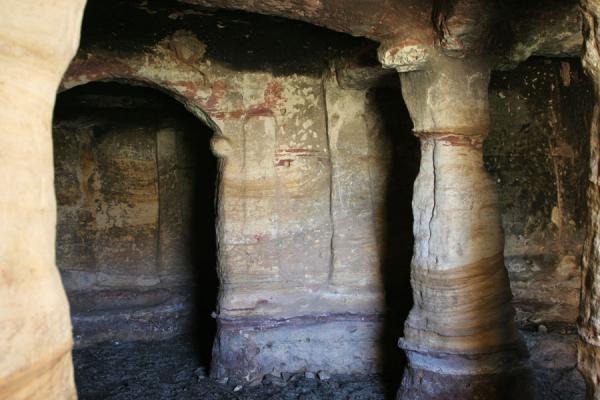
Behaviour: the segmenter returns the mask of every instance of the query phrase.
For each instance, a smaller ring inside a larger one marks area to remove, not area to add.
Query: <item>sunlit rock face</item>
[[[0,310],[0,350],[3,355],[0,361],[0,397],[18,400],[36,398],[72,399],[76,397],[71,356],[72,343],[68,304],[54,260],[54,247],[56,208],[53,187],[51,131],[51,116],[56,89],[67,66],[77,49],[78,33],[85,1],[50,0],[32,7],[21,2],[6,0],[1,5],[12,12],[0,15],[0,33],[2,40],[0,55],[1,82],[0,87],[0,144],[1,150],[0,183],[3,188],[0,195]]]
[[[573,98],[585,103],[586,84],[575,61],[567,61],[569,72],[559,61],[532,63],[513,72],[493,72],[488,122],[487,85],[489,70],[456,70],[444,77],[449,93],[461,93],[468,84],[477,95],[463,98],[415,96],[412,120],[404,106],[397,73],[380,68],[374,43],[287,20],[179,6],[115,4],[123,13],[117,18],[107,7],[91,2],[83,29],[82,46],[60,85],[65,97],[94,81],[114,81],[160,89],[186,107],[170,117],[151,95],[140,97],[146,115],[136,120],[132,113],[120,122],[108,114],[90,123],[76,113],[55,123],[55,159],[59,220],[57,258],[71,301],[77,343],[89,344],[102,340],[153,340],[217,325],[211,362],[213,376],[255,381],[271,372],[308,370],[341,373],[395,372],[399,381],[405,354],[396,344],[399,337],[427,342],[431,351],[480,351],[499,339],[493,329],[472,341],[470,332],[503,325],[501,346],[523,349],[515,327],[548,329],[557,336],[573,329],[578,290],[580,179],[585,143],[574,139],[581,127],[569,119]],[[192,219],[216,210],[210,227],[218,244],[212,251],[207,239],[190,237]],[[457,302],[454,312],[438,311],[425,319],[414,312],[403,329],[415,293],[415,307],[425,310],[432,299]],[[429,265],[437,259],[441,268],[412,277],[422,296],[411,291],[410,262],[414,252],[416,262]],[[215,181],[194,179],[205,158],[217,157]],[[447,135],[439,140],[425,134],[420,142],[410,131],[436,131],[425,125],[434,120]],[[213,202],[195,203],[195,190],[203,194],[214,184]],[[448,289],[466,280],[471,286],[464,296],[455,297]],[[218,258],[194,262],[194,251],[211,252]],[[455,342],[441,341],[439,326],[456,334]],[[574,360],[572,336],[563,336],[570,360]],[[514,145],[525,133],[536,149]],[[474,303],[480,311],[500,305],[504,311],[466,312]],[[218,278],[198,292],[211,270]],[[512,288],[518,325],[514,326],[509,283]],[[457,266],[464,266],[455,279],[443,274]],[[412,200],[419,238],[414,246]],[[429,227],[435,230],[430,248],[425,246]],[[537,355],[543,352],[536,337],[530,341]],[[420,168],[422,174],[413,200],[413,185]],[[196,117],[198,129],[181,121]],[[553,114],[558,122],[550,126],[543,123]],[[451,135],[473,135],[466,141]],[[539,74],[550,75],[541,86]],[[185,137],[210,141],[193,143]],[[561,196],[545,197],[546,190]],[[147,25],[157,28],[148,36]]]

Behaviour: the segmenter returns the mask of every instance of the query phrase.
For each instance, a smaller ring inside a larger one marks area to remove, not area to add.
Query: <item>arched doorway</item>
[[[58,210],[56,250],[57,262],[70,303],[75,341],[74,364],[80,394],[93,395],[87,390],[96,390],[93,376],[97,374],[116,374],[104,380],[114,390],[123,374],[116,368],[131,360],[125,370],[138,367],[149,361],[160,361],[160,354],[147,358],[159,348],[169,353],[180,347],[195,353],[194,361],[198,367],[208,368],[215,326],[211,313],[215,310],[218,287],[215,230],[215,191],[217,162],[210,149],[211,129],[185,110],[181,104],[159,90],[117,83],[96,82],[77,87],[59,95],[56,102],[53,129],[55,180]],[[167,373],[156,363],[159,380]],[[176,340],[186,345],[164,343],[169,340]]]

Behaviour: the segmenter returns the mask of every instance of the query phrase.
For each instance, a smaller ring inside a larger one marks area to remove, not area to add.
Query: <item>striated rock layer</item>
[[[403,93],[415,127],[415,134],[421,137],[421,168],[415,184],[413,203],[415,246],[412,264],[411,280],[413,289],[414,305],[406,322],[404,336],[399,342],[409,358],[409,364],[397,398],[435,399],[440,398],[532,398],[530,375],[526,348],[517,331],[508,278],[503,259],[503,234],[495,186],[484,170],[482,154],[482,142],[489,128],[487,90],[490,68],[485,60],[454,60],[439,56],[427,71],[401,74]]]
[[[219,159],[216,236],[218,244],[219,299],[215,313],[218,329],[213,353],[211,373],[218,378],[229,377],[254,381],[269,373],[311,370],[345,373],[373,373],[380,370],[384,306],[381,243],[388,227],[385,207],[392,150],[389,139],[400,116],[395,109],[386,119],[372,90],[343,90],[326,67],[331,55],[327,47],[340,46],[347,40],[331,33],[318,32],[323,43],[305,42],[309,49],[288,44],[306,38],[315,27],[298,27],[294,23],[261,25],[261,35],[286,36],[286,55],[278,54],[282,46],[265,46],[261,36],[248,44],[250,53],[241,55],[223,37],[259,36],[251,15],[249,23],[240,24],[215,17],[185,16],[186,25],[197,27],[195,31],[180,31],[181,21],[170,18],[170,10],[150,15],[122,6],[121,10],[132,19],[143,18],[170,29],[144,46],[128,46],[122,38],[146,37],[146,30],[123,29],[126,24],[98,18],[84,26],[83,47],[63,79],[63,91],[94,81],[118,80],[160,88],[177,99],[213,129],[212,150]],[[106,323],[85,308],[88,301],[106,310],[121,289],[146,305],[161,300],[158,290],[173,288],[173,278],[189,267],[172,258],[155,259],[151,237],[159,246],[159,255],[172,248],[161,243],[176,236],[162,229],[174,222],[173,216],[163,211],[190,208],[181,202],[171,202],[161,188],[171,192],[161,166],[169,170],[171,164],[160,161],[167,153],[162,132],[155,151],[151,135],[142,140],[136,132],[129,133],[149,151],[133,150],[112,165],[116,179],[104,177],[100,167],[97,175],[107,182],[143,179],[148,187],[143,196],[134,196],[132,183],[124,196],[107,195],[96,189],[91,197],[114,201],[116,209],[119,203],[129,204],[123,232],[130,236],[140,232],[140,253],[132,254],[127,265],[122,262],[117,243],[75,253],[65,234],[61,236],[63,278],[73,300],[80,304],[73,319],[83,342],[109,339],[106,334],[121,335],[124,326],[132,327],[126,338],[140,326],[175,317],[178,309],[168,315],[148,308],[143,316],[111,312],[115,330],[94,335],[93,330]],[[64,234],[82,230],[74,221],[87,210],[74,207],[62,210]],[[149,167],[134,176],[120,173],[133,157],[147,159]],[[100,214],[79,237],[104,237],[104,220]],[[112,141],[97,145],[113,155],[121,142],[126,146],[126,130],[118,129]],[[159,162],[158,192],[151,184],[155,169],[151,162],[155,155]],[[117,36],[93,37],[94,29],[115,31]],[[86,12],[100,13],[102,6],[90,3]],[[147,210],[147,219],[138,218],[137,209]],[[98,259],[89,262],[89,253],[98,254]],[[386,346],[394,351],[394,338]],[[163,333],[155,329],[147,337]]]
[[[89,3],[80,52],[63,81],[62,90],[94,81],[116,80],[163,89],[214,129],[213,150],[220,158],[218,221],[220,296],[216,315],[219,328],[213,360],[214,374],[254,380],[271,371],[321,370],[364,373],[403,367],[402,351],[394,347],[411,304],[408,273],[412,247],[410,203],[413,179],[418,169],[418,140],[409,134],[411,122],[403,109],[396,72],[386,75],[387,95],[382,97],[381,67],[375,63],[373,45],[370,58],[364,55],[362,41],[287,20],[283,23],[256,15],[206,15],[149,1],[149,13],[123,1]],[[564,140],[578,135],[578,125],[558,125],[553,117],[574,114],[560,104],[558,85],[574,87],[576,76],[554,60],[553,65],[538,60],[541,65],[529,71],[497,74],[492,106],[493,125],[486,164],[501,179],[503,216],[508,237],[506,255],[518,312],[529,326],[572,324],[578,287],[576,249],[552,235],[555,221],[574,226],[569,212],[580,205],[568,199],[579,180],[560,170],[585,151],[548,141],[547,121]],[[128,247],[116,237],[74,249],[79,236],[107,235],[102,224],[78,225],[77,196],[59,214],[58,264],[71,299],[77,343],[170,336],[182,330],[184,317],[198,320],[212,311],[193,314],[172,286],[197,282],[181,257],[181,235],[175,235],[189,210],[176,183],[185,183],[173,168],[184,151],[172,143],[173,136],[163,126],[145,158],[157,158],[160,184],[154,188],[155,167],[144,169],[144,196],[130,194],[114,199],[134,207],[116,208],[128,214],[126,233],[152,239],[125,265],[113,254]],[[423,105],[411,107],[427,153],[423,171],[431,175],[433,153],[447,164],[436,175],[470,194],[494,189],[481,170],[480,138],[469,141],[460,140],[465,131],[479,137],[487,133],[487,72],[447,64],[405,80],[405,92],[416,91],[410,100]],[[481,259],[466,257],[459,265],[478,265],[460,270],[467,282],[477,280],[469,290],[471,295],[502,281],[499,303],[507,298],[497,236],[485,256],[485,272],[479,271]],[[80,169],[67,163],[57,171],[58,200],[78,182],[71,174]],[[418,78],[443,82],[454,91],[421,93]],[[344,48],[358,57],[331,72],[327,64]],[[134,142],[121,130],[102,154],[118,157],[117,145]],[[450,291],[422,281],[423,292],[443,294],[447,303]],[[140,146],[110,166],[119,170],[145,146]],[[412,320],[406,335],[421,335],[419,318]],[[419,206],[430,207],[431,188],[425,188]],[[439,319],[445,330],[452,321],[442,312],[427,318]],[[247,52],[239,52],[235,38],[248,37]],[[539,80],[560,66],[560,79]],[[581,96],[575,91],[562,103],[579,110],[572,98]],[[155,37],[148,37],[146,26],[162,27]],[[125,167],[113,180],[132,179]],[[443,271],[427,274],[437,281],[446,281]],[[78,137],[69,129],[63,132],[69,144]],[[561,229],[561,236],[579,240],[568,229]],[[98,317],[97,309],[109,311],[110,319]],[[483,209],[494,202],[493,197],[481,199]],[[570,252],[554,256],[553,251],[564,246]],[[480,311],[487,304],[485,299],[476,299]],[[551,158],[558,166],[557,172],[545,161]],[[570,195],[552,196],[555,188]],[[475,242],[467,235],[462,247]],[[158,325],[169,329],[143,330]],[[460,277],[450,283],[463,285]],[[541,88],[553,88],[552,96]],[[437,133],[448,136],[436,141]],[[77,163],[88,158],[72,157]]]
[[[53,184],[51,118],[55,94],[61,78],[77,47],[84,1],[49,0],[32,4],[19,1],[7,0],[2,2],[3,12],[0,18],[0,176],[0,294],[0,399],[72,399],[76,398],[71,358],[72,344],[68,304],[54,261],[54,230],[56,211]]]

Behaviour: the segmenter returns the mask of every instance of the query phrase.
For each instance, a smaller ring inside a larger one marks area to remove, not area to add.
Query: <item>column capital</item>
[[[432,43],[424,43],[417,40],[404,40],[397,43],[393,41],[382,42],[378,49],[378,58],[382,66],[387,69],[394,69],[400,73],[421,70],[427,67],[430,58],[436,51]]]
[[[456,58],[462,58],[497,53],[505,50],[506,38],[502,36],[508,25],[507,18],[508,7],[500,1],[478,0],[433,0],[425,6],[421,5],[416,10],[413,6],[412,19],[406,18],[406,27],[392,35],[384,36],[378,51],[378,56],[382,65],[387,68],[393,68],[400,72],[424,70],[437,53]],[[413,24],[419,17],[429,22],[424,27]],[[430,18],[423,18],[425,9]]]
[[[474,136],[482,137],[486,135],[489,129],[489,115],[488,86],[490,77],[491,65],[488,59],[483,57],[474,57],[459,59],[438,54],[431,57],[426,69],[419,71],[400,73],[403,96],[414,124],[414,132],[418,135],[435,135]]]

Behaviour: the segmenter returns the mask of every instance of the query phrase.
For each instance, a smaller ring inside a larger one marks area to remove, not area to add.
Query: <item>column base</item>
[[[528,368],[520,368],[505,372],[493,374],[463,375],[452,375],[407,367],[404,373],[401,386],[397,394],[397,400],[435,400],[462,399],[467,400],[471,399],[492,400],[530,400],[534,399],[533,376],[532,371]]]
[[[334,374],[374,374],[380,372],[381,354],[380,342],[383,326],[381,315],[329,314],[307,315],[278,319],[243,317],[217,319],[218,330],[213,349],[211,376],[216,379],[228,378],[236,381],[249,382],[260,380],[265,374],[286,372],[295,373],[307,371],[317,372],[322,370]]]
[[[525,345],[521,342],[488,353],[466,354],[443,352],[425,348],[400,339],[400,347],[404,349],[409,360],[409,364],[405,370],[400,388],[397,394],[397,399],[408,400],[474,399],[489,400],[533,400],[535,391],[535,379],[528,360],[528,353]]]

